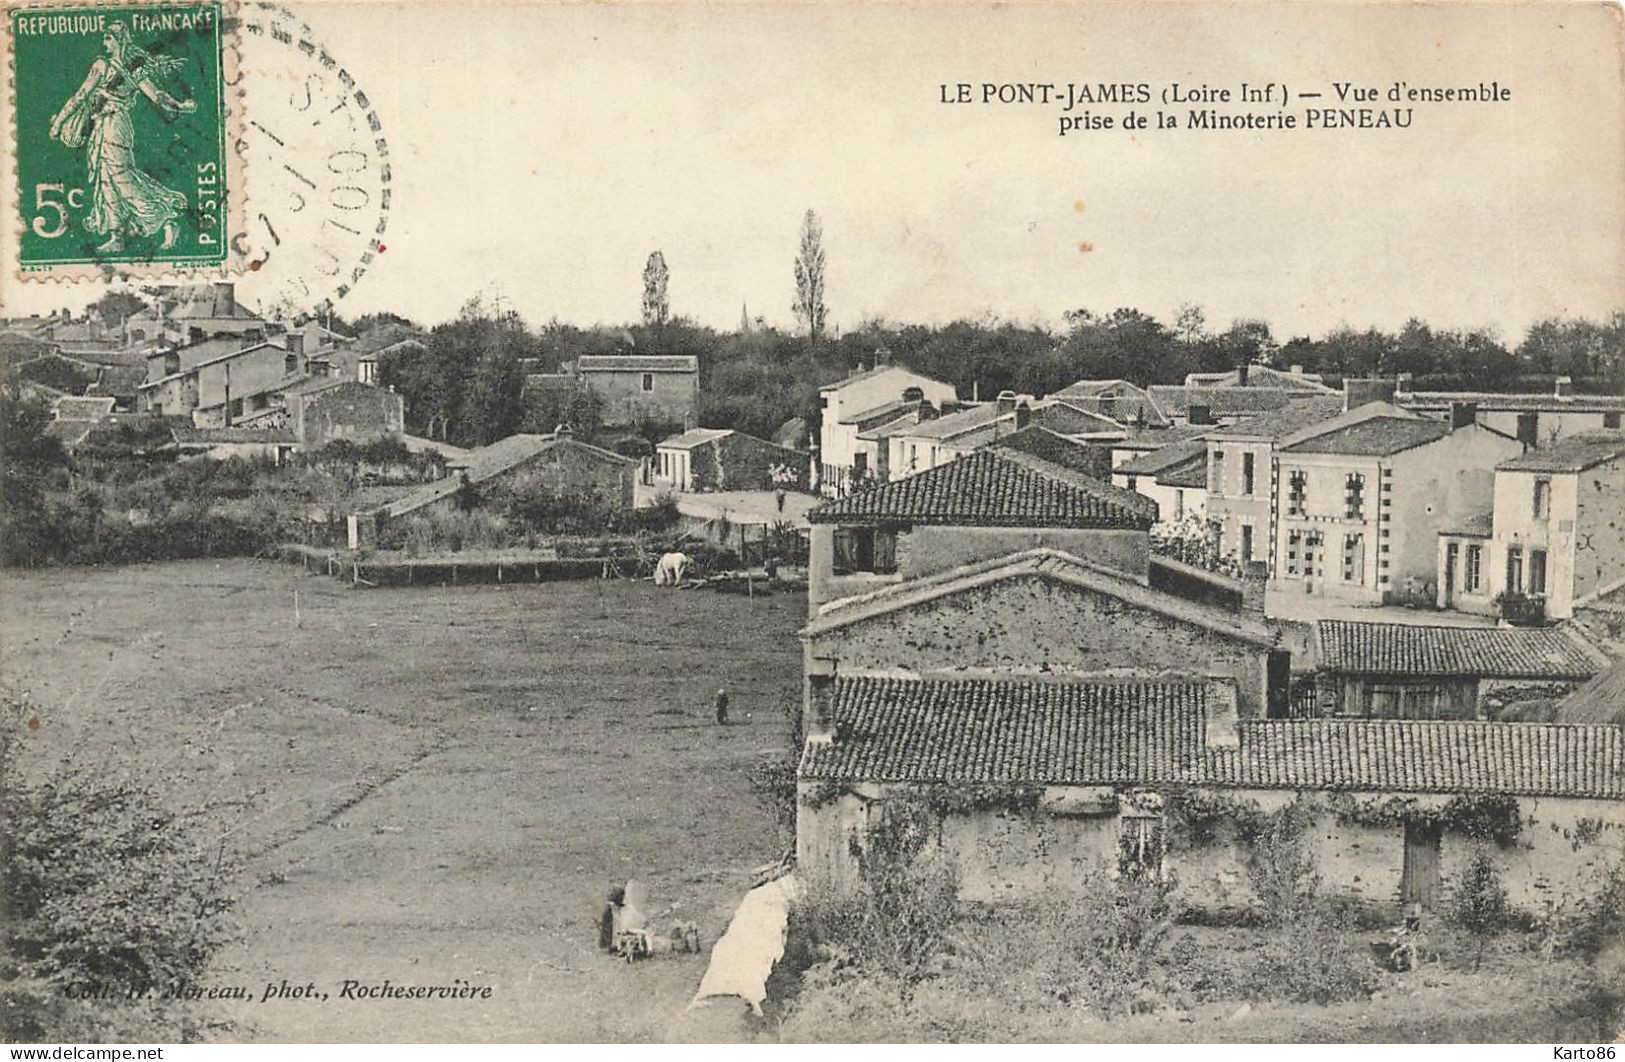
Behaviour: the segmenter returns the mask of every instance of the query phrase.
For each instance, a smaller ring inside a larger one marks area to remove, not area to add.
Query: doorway
[[[1439,858],[1441,835],[1440,827],[1435,824],[1407,823],[1405,830],[1405,843],[1401,885],[1401,900],[1406,904],[1416,904],[1425,910],[1432,910],[1437,904],[1440,879]]]

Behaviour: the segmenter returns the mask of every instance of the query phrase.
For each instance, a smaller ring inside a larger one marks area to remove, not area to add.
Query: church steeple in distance
[[[748,334],[751,330],[751,325],[746,302],[742,299],[742,306],[738,332],[741,334]]]

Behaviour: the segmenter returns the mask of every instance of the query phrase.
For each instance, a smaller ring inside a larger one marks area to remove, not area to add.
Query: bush
[[[910,986],[926,977],[958,914],[958,880],[956,867],[933,845],[937,823],[935,813],[923,802],[904,795],[887,800],[861,839],[853,838],[859,880],[851,890],[838,890],[829,883],[817,883],[792,911],[792,933],[805,940],[828,961],[847,961]]]
[[[1266,925],[1289,924],[1303,917],[1313,904],[1319,883],[1315,860],[1304,841],[1304,833],[1314,812],[1308,807],[1296,801],[1263,818],[1262,823],[1244,837],[1253,847],[1248,862],[1249,876],[1259,904],[1259,920]]]
[[[1307,912],[1279,927],[1261,947],[1248,994],[1254,999],[1280,999],[1324,1005],[1369,996],[1381,981],[1368,950],[1352,929],[1316,912]]]
[[[1478,848],[1474,853],[1460,880],[1450,894],[1446,915],[1449,922],[1473,935],[1475,943],[1474,970],[1481,965],[1485,940],[1507,926],[1510,915],[1508,896],[1497,868],[1488,852]]]

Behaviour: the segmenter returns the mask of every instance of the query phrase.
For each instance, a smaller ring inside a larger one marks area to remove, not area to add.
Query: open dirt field
[[[247,986],[257,1001],[267,982],[315,983],[330,999],[234,1005],[244,1038],[280,1040],[640,1040],[749,1033],[732,1020],[702,1028],[681,1013],[703,972],[704,957],[672,956],[629,967],[597,953],[595,919],[607,886],[634,876],[646,883],[656,921],[695,920],[707,945],[718,937],[749,882],[749,869],[779,856],[781,843],[746,783],[749,765],[786,743],[784,706],[798,700],[803,597],[659,591],[646,583],[591,581],[525,586],[358,591],[292,566],[245,560],[8,575],[0,579],[2,680],[31,694],[42,710],[29,761],[47,769],[70,746],[100,770],[134,770],[179,804],[209,803],[225,842],[245,854],[240,944],[221,958],[211,984]],[[340,1001],[343,979],[444,985],[458,978],[494,988],[490,1001]],[[719,686],[729,691],[736,726],[714,726],[710,701]]]

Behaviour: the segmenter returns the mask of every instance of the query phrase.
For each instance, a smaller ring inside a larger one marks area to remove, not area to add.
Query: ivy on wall
[[[1502,794],[1461,794],[1438,806],[1426,806],[1413,797],[1361,798],[1349,793],[1301,794],[1275,812],[1265,812],[1256,801],[1221,792],[1181,789],[1168,792],[1165,807],[1169,820],[1170,847],[1193,849],[1216,843],[1226,823],[1240,841],[1251,846],[1269,835],[1299,835],[1321,812],[1332,814],[1340,824],[1382,828],[1430,827],[1484,841],[1492,841],[1504,849],[1514,845],[1524,824],[1516,798]]]

